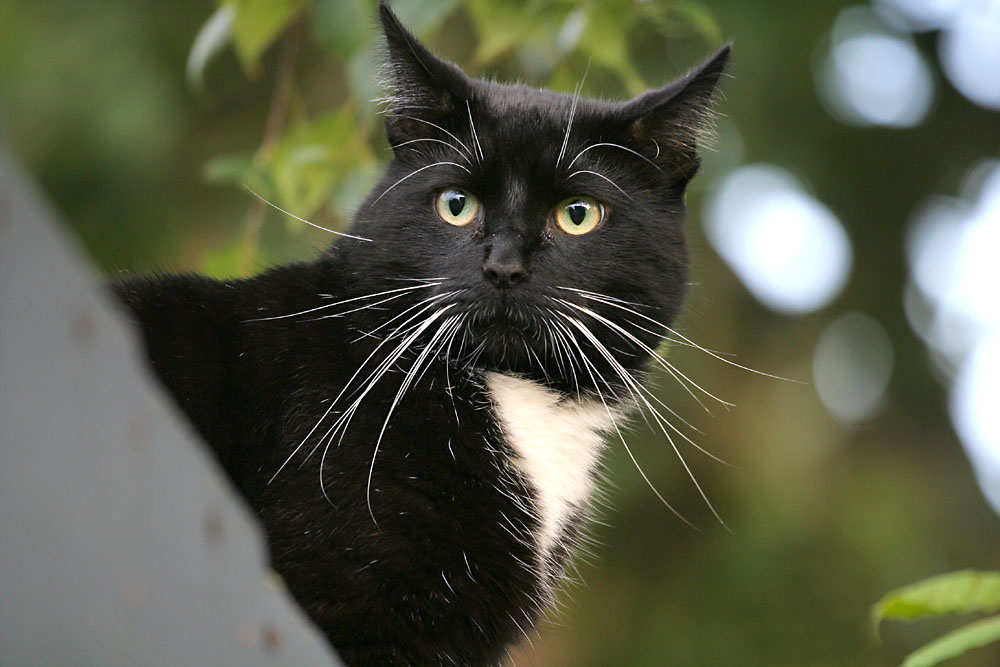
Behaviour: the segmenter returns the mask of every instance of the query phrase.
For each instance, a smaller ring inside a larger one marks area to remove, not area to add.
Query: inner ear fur
[[[451,115],[460,111],[459,106],[471,95],[471,82],[457,66],[439,59],[403,26],[386,2],[382,0],[379,4],[379,12],[387,49],[384,84],[387,89],[385,121],[387,137],[392,147],[411,139],[428,136],[428,122],[440,125]]]
[[[622,110],[626,125],[625,132],[633,148],[653,160],[672,175],[689,178],[696,172],[699,164],[697,152],[705,143],[712,130],[714,113],[713,102],[718,82],[726,67],[731,45],[727,43],[714,54],[695,67],[690,72],[662,88],[645,92],[625,104]]]

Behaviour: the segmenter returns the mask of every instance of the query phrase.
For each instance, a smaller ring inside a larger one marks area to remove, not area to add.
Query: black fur
[[[626,301],[663,324],[672,322],[682,302],[687,271],[683,193],[698,164],[696,150],[713,90],[728,55],[727,47],[679,81],[620,105],[470,79],[420,46],[383,3],[380,8],[389,51],[390,94],[385,126],[395,154],[384,177],[358,211],[350,233],[372,241],[342,238],[316,261],[281,267],[249,280],[220,282],[190,275],[140,278],[114,286],[141,326],[151,363],[266,527],[273,564],[301,605],[350,665],[482,665],[498,663],[506,647],[532,626],[545,602],[552,574],[540,568],[533,544],[533,489],[507,462],[510,453],[482,382],[485,370],[519,374],[567,394],[624,394],[613,370],[584,336],[558,363],[549,330],[555,321],[574,329],[559,313],[579,318],[631,373],[641,373],[649,359],[639,345],[556,299],[573,302],[629,329],[644,344],[655,347],[659,336],[620,309],[564,288],[585,290]],[[589,235],[570,236],[553,225],[553,206],[577,194],[603,202],[607,219]],[[481,218],[462,228],[442,222],[435,210],[436,195],[449,185],[464,188],[482,200]],[[436,317],[364,397],[348,426],[322,438],[368,385],[364,381],[418,325]],[[446,322],[455,326],[453,344],[425,356],[421,374],[384,425],[407,372]],[[586,353],[595,370],[570,372],[565,356]]]

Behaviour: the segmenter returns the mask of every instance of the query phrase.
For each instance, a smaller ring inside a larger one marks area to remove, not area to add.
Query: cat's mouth
[[[470,321],[470,330],[474,333],[491,338],[504,339],[508,338],[518,340],[531,336],[536,331],[538,315],[523,308],[517,308],[506,305],[490,308],[476,308],[472,313]]]
[[[475,353],[470,361],[476,365],[485,363],[500,370],[518,371],[531,365],[541,352],[535,349],[540,343],[544,334],[544,314],[540,309],[499,299],[493,302],[470,304],[467,309],[467,323],[466,328],[470,349]]]

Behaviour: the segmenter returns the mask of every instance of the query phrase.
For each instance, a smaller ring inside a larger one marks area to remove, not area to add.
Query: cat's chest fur
[[[571,524],[579,519],[593,490],[606,434],[614,425],[615,410],[594,399],[568,399],[536,382],[515,376],[498,373],[486,373],[485,379],[497,419],[511,453],[510,462],[525,478],[534,493],[534,508],[538,523],[535,537],[541,558],[547,561]]]
[[[320,494],[316,472],[322,458],[319,451],[304,467],[288,466],[257,499],[259,511],[270,533],[275,561],[294,594],[324,627],[334,628],[332,639],[351,664],[352,645],[360,637],[369,642],[377,630],[357,625],[358,600],[370,600],[371,590],[379,591],[378,614],[409,619],[420,636],[455,633],[473,638],[473,647],[429,645],[426,653],[406,664],[446,664],[446,653],[462,664],[494,664],[481,658],[497,653],[496,637],[509,644],[529,628],[551,598],[584,520],[595,484],[606,435],[623,409],[591,399],[571,397],[518,375],[486,371],[450,377],[444,365],[436,362],[405,396],[405,408],[392,416],[372,468],[373,444],[404,373],[390,375],[370,393],[372,422],[361,414],[342,440],[326,452],[323,472],[330,503]],[[346,604],[341,609],[320,593],[330,586]],[[281,451],[298,442],[298,436],[286,440]],[[365,505],[369,492],[373,519]],[[370,491],[366,479],[372,470]]]

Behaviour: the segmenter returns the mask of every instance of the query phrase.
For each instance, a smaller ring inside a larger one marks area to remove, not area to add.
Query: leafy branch
[[[872,618],[876,635],[883,619],[910,621],[953,614],[992,613],[1000,611],[1000,572],[981,572],[966,570],[933,577],[890,592],[872,607]],[[1000,641],[1000,614],[975,621],[942,636],[908,655],[900,667],[932,667],[976,648]]]
[[[353,209],[377,178],[381,140],[375,110],[369,101],[377,96],[376,69],[380,47],[372,29],[375,0],[221,0],[193,42],[187,65],[187,78],[192,88],[204,92],[206,69],[230,45],[247,77],[259,77],[266,53],[278,46],[275,82],[261,143],[251,154],[245,152],[215,156],[204,167],[204,178],[211,183],[247,187],[295,216],[312,220],[319,216],[324,227],[345,228]],[[699,3],[689,0],[649,3],[622,0],[575,2],[566,0],[407,0],[393,4],[404,23],[432,44],[453,17],[460,17],[474,29],[474,50],[466,66],[476,73],[502,62],[535,63],[532,75],[556,90],[572,90],[580,74],[566,63],[591,63],[617,79],[626,92],[634,95],[648,86],[629,51],[630,35],[638,26],[651,26],[663,36],[696,33],[711,45],[722,40],[712,17]],[[348,88],[344,104],[311,117],[297,107],[289,113],[296,88],[296,58],[307,37],[342,66]],[[268,211],[265,203],[255,198],[245,219],[243,237],[236,243],[209,253],[201,268],[214,277],[248,275],[259,262],[260,231]],[[306,225],[288,216],[285,223],[291,233],[301,233]]]

